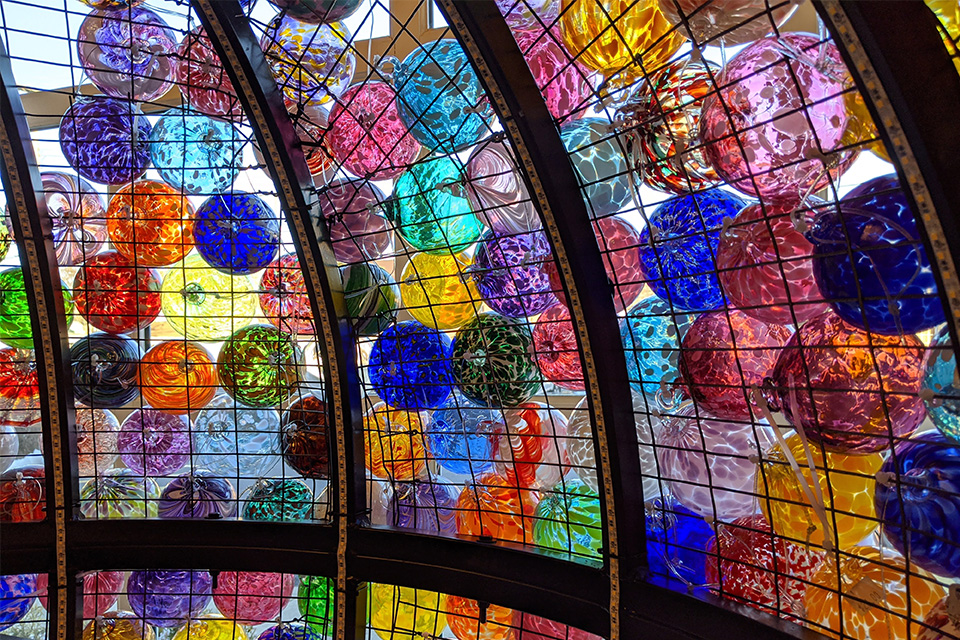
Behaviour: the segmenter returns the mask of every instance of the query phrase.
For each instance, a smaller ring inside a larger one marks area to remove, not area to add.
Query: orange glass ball
[[[514,627],[515,610],[493,604],[487,605],[485,613],[485,622],[480,622],[480,609],[477,601],[457,596],[447,595],[447,623],[457,640],[513,640],[518,636]]]
[[[466,485],[457,500],[456,525],[458,534],[487,537],[495,540],[522,543],[533,543],[534,516],[539,495],[531,489],[520,488],[501,475],[493,473],[482,476],[475,481]]]
[[[366,468],[375,476],[400,481],[410,481],[419,476],[425,469],[427,456],[423,436],[424,429],[423,418],[419,412],[405,409],[394,409],[382,402],[377,404],[365,415],[363,420]]]
[[[123,186],[111,199],[107,213],[107,228],[112,243],[118,252],[138,266],[156,267],[170,265],[183,259],[194,246],[193,229],[194,208],[187,197],[170,185],[160,181],[144,180]]]
[[[145,401],[154,408],[169,414],[183,415],[206,406],[215,396],[217,385],[216,366],[208,352],[198,343],[186,341],[167,341],[152,347],[143,357],[139,365],[139,376],[141,393]]]

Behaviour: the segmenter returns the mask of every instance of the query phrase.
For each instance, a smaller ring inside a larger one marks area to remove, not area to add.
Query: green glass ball
[[[255,484],[246,502],[241,516],[243,520],[282,522],[310,520],[314,510],[314,496],[310,489],[302,480],[259,479]]]
[[[14,267],[0,272],[0,342],[15,348],[34,349],[34,342],[30,312],[30,304],[25,288],[24,274],[20,268]],[[62,293],[64,301],[64,313],[69,327],[73,319],[74,305],[71,293],[61,282]]]
[[[548,493],[542,494],[536,510],[533,532],[534,544],[549,550],[600,559],[603,546],[599,495],[578,478],[569,476]]]
[[[480,314],[457,332],[453,347],[452,365],[455,382],[462,393],[473,401],[489,406],[500,407],[514,406],[529,400],[541,386],[541,376],[535,360],[532,333],[523,321],[488,312]]]
[[[375,264],[369,263],[360,263],[341,268],[346,310],[358,335],[369,336],[378,334],[389,326],[396,318],[400,297],[399,287],[388,272]]]
[[[332,624],[335,607],[335,583],[334,579],[318,576],[301,576],[297,596],[297,602],[300,613],[307,625],[325,637],[332,635]]]
[[[217,370],[221,385],[230,396],[248,406],[258,408],[277,407],[289,398],[297,386],[299,378],[299,353],[292,337],[270,325],[258,324],[245,327],[235,332],[224,344],[218,357]]]

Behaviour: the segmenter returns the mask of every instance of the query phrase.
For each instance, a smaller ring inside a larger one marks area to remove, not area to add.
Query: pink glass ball
[[[525,640],[601,640],[600,637],[577,628],[573,627],[545,618],[517,611],[515,615],[515,625],[522,630],[522,635],[518,634],[518,638]]]
[[[184,98],[184,106],[206,115],[236,121],[243,120],[243,110],[231,81],[209,39],[202,27],[197,27],[185,35],[178,48],[175,66],[175,78]]]
[[[774,409],[779,408],[787,420],[797,429],[803,429],[809,439],[822,443],[829,451],[863,454],[884,450],[892,444],[891,436],[896,439],[907,437],[921,424],[926,414],[923,402],[919,395],[925,368],[923,343],[913,334],[902,337],[868,333],[847,323],[830,311],[805,323],[786,345],[773,370],[768,397]]]
[[[562,44],[558,33],[553,30],[534,29],[514,32],[515,38],[538,87],[542,94],[551,115],[558,120],[569,116],[578,117],[587,109],[592,90],[589,80],[589,71],[575,60]]]
[[[585,390],[584,382],[579,350],[578,337],[566,306],[559,304],[550,308],[539,316],[533,330],[533,336],[538,365],[542,374],[553,383],[563,388],[573,390]]]
[[[821,44],[819,38],[810,34],[788,33],[756,41],[740,52],[727,64],[717,78],[718,92],[705,98],[699,131],[709,160],[717,172],[729,185],[746,194],[770,200],[801,198],[829,184],[827,166],[831,160],[820,157],[820,150],[829,151],[836,148],[846,128],[847,118],[842,92],[844,88],[843,64],[833,43]]]
[[[259,299],[261,310],[269,322],[284,332],[296,335],[309,335],[315,332],[313,313],[302,270],[296,253],[291,253],[281,257],[265,269],[261,278]]]
[[[411,135],[399,117],[396,105],[396,92],[388,83],[377,81],[367,81],[349,88],[332,109],[329,119],[330,126],[326,139],[335,160],[342,164],[343,168],[356,176],[379,180],[391,179],[399,176],[420,153],[421,146]]]
[[[783,347],[791,337],[791,331],[784,326],[768,325],[737,310],[703,314],[691,325],[681,344],[680,371],[692,397],[701,409],[718,418],[728,420],[750,420],[753,403],[750,393],[750,385],[760,385],[771,372]]]
[[[165,476],[177,471],[189,461],[191,449],[189,429],[181,417],[149,408],[143,408],[133,412],[123,421],[118,439],[118,447],[121,459],[127,467],[137,474],[145,474],[149,476]]]
[[[254,625],[272,621],[278,618],[291,597],[294,585],[294,576],[290,574],[259,572],[242,572],[224,571],[219,574],[213,593],[213,602],[222,615],[241,624]]]
[[[493,141],[475,147],[467,163],[465,171],[467,182],[466,194],[474,212],[490,228],[498,232],[513,234],[542,229],[541,221],[518,168],[513,151],[506,142]]]
[[[603,259],[608,278],[612,281],[614,288],[613,294],[615,307],[618,312],[628,310],[636,303],[643,289],[645,277],[642,272],[642,267],[639,249],[642,240],[639,231],[622,216],[612,216],[593,221],[594,231]]]
[[[743,209],[721,234],[716,259],[720,283],[730,304],[752,317],[771,324],[798,324],[824,313],[827,309],[813,275],[813,245],[794,224],[792,216],[806,217],[806,211],[797,203],[752,204]]]
[[[386,197],[381,190],[372,183],[360,180],[338,179],[320,191],[319,196],[321,213],[327,222],[336,260],[343,264],[352,264],[374,260],[387,256],[393,251],[393,233],[388,221],[381,215],[379,205]]]
[[[119,422],[112,412],[104,409],[93,409],[79,405],[76,409],[76,423],[79,472],[81,476],[95,476],[113,466],[119,456],[118,441]]]
[[[120,571],[100,571],[89,573],[83,577],[83,607],[82,614],[85,620],[104,615],[116,603],[123,592],[124,574]],[[40,572],[37,576],[37,592],[40,603],[46,609],[48,605],[47,596],[49,574]]]

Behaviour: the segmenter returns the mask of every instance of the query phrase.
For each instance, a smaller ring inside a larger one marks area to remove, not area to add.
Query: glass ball
[[[124,575],[122,571],[97,571],[83,576],[82,588],[83,592],[83,618],[89,618],[107,615],[107,611],[115,605],[123,591]],[[37,591],[46,591],[46,582],[47,574],[41,574],[44,578],[44,588]],[[46,598],[42,597],[41,601],[46,608]],[[106,640],[110,640],[110,636],[106,636]]]
[[[648,500],[645,505],[646,546],[650,572],[654,582],[662,582],[669,585],[677,581],[688,587],[695,587],[708,583],[705,576],[707,559],[705,549],[715,530],[704,519],[670,497]]]
[[[375,260],[389,256],[393,251],[393,236],[387,221],[377,209],[387,198],[375,184],[364,180],[336,179],[319,192],[320,212],[326,221],[336,260],[342,264],[352,264]],[[318,219],[314,223],[315,231],[320,232],[323,228]]]
[[[403,268],[399,288],[405,309],[412,317],[423,325],[445,331],[457,329],[475,317],[483,303],[470,271],[475,267],[474,261],[464,254],[443,253],[439,254],[414,253]]]
[[[134,400],[139,396],[138,375],[138,365],[142,352],[136,342],[123,336],[97,333],[79,339],[70,347],[70,358],[73,377],[73,388],[75,400],[93,408],[119,408]]]
[[[301,398],[291,405],[283,415],[280,434],[280,449],[286,463],[305,478],[318,479],[328,479],[330,474],[330,429],[328,423],[328,411],[326,403],[315,396],[309,395]]]
[[[763,37],[786,23],[798,7],[794,2],[772,7],[762,0],[660,0],[659,5],[665,16],[670,23],[677,26],[683,34],[698,43],[729,46],[750,42]]]
[[[197,469],[172,479],[163,490],[158,501],[158,514],[160,518],[193,518],[197,519],[230,518],[235,514],[237,507],[237,491],[228,479],[218,477],[209,471]]]
[[[86,179],[61,172],[45,172],[40,175],[46,204],[57,261],[60,266],[73,266],[81,264],[101,251],[108,240],[106,206],[103,198]]]
[[[630,201],[631,191],[627,166],[622,150],[609,130],[610,122],[593,116],[566,122],[560,128],[561,139],[576,172],[589,217],[593,219],[602,218],[615,213]],[[576,0],[581,6],[598,0]]]
[[[308,626],[298,623],[293,623],[281,622],[280,624],[270,627],[262,632],[256,640],[322,640],[323,636]]]
[[[161,309],[160,276],[155,270],[138,266],[116,251],[109,251],[95,256],[82,265],[76,274],[73,284],[74,301],[78,311],[90,325],[104,332],[119,334],[146,328],[158,317]]]
[[[500,141],[492,141],[486,144],[476,145],[465,166],[466,194],[473,210],[487,226],[499,234],[507,235],[536,231],[542,228],[541,220],[521,175],[513,151],[507,143]]]
[[[183,96],[184,104],[196,111],[212,117],[241,122],[244,118],[243,109],[229,76],[204,29],[198,26],[185,34],[178,48],[175,60],[175,80]]]
[[[615,308],[618,312],[630,309],[640,297],[644,287],[644,276],[640,253],[641,236],[639,231],[622,216],[614,216],[596,220],[592,223],[595,236],[602,255],[608,282],[612,284]]]
[[[253,322],[257,307],[257,298],[253,292],[253,285],[247,276],[232,276],[209,267],[205,260],[198,254],[191,254],[177,267],[166,271],[161,287],[163,315],[169,326],[178,333],[191,340],[216,341],[227,339],[235,331]]]
[[[424,441],[425,417],[416,411],[394,409],[381,402],[374,405],[365,415],[363,421],[365,452],[365,466],[374,476],[399,481],[410,481],[421,475],[426,467],[426,453]]]
[[[37,589],[37,574],[20,574],[18,575],[6,575],[0,576],[0,631],[7,629],[24,618],[35,601],[35,596]]]
[[[93,409],[78,404],[76,408],[76,425],[79,475],[87,477],[95,476],[112,467],[120,456],[117,441],[120,424],[117,418],[112,412],[102,409]]]
[[[458,331],[453,346],[451,361],[452,376],[458,388],[469,400],[489,406],[513,406],[529,400],[541,387],[541,378],[533,352],[533,341],[531,332],[524,322],[492,313],[482,313]]]
[[[724,298],[716,272],[715,257],[720,238],[720,231],[726,218],[733,218],[747,203],[740,198],[722,190],[713,190],[705,192],[687,195],[670,200],[659,206],[650,217],[649,225],[641,231],[640,257],[647,284],[655,294],[678,310],[699,312],[715,310],[723,306]]]
[[[275,409],[258,409],[242,406],[225,394],[221,394],[199,412],[193,422],[192,434],[194,462],[197,467],[208,470],[221,477],[259,478],[269,473],[279,463],[278,436],[280,429],[280,415]]]
[[[268,63],[286,100],[295,105],[319,105],[341,97],[352,79],[356,65],[355,55],[347,48],[352,35],[341,23],[316,25],[301,22],[291,15],[279,15],[267,26],[260,43]]]
[[[233,571],[222,571],[218,576],[217,584],[213,589],[213,603],[223,616],[246,625],[256,625],[278,619],[293,593],[295,575],[265,572]]]
[[[331,636],[336,596],[336,580],[320,576],[301,576],[297,592],[297,605],[301,615],[301,619],[316,632],[324,636]]]
[[[197,251],[210,266],[224,273],[235,275],[249,275],[266,267],[276,258],[280,242],[281,231],[280,219],[259,196],[247,193],[235,192],[228,194],[214,195],[207,199],[196,212],[194,230],[194,235]]]
[[[376,394],[389,405],[398,409],[431,409],[437,407],[449,396],[453,380],[450,365],[451,341],[446,335],[414,321],[404,321],[387,328],[375,342],[370,354],[368,364],[368,376]]]
[[[562,388],[583,391],[585,387],[579,349],[579,339],[566,305],[558,304],[546,310],[538,317],[533,330],[533,340],[538,366],[544,377]]]
[[[649,297],[644,299],[620,321],[620,332],[626,358],[628,378],[634,390],[643,393],[653,400],[660,393],[665,395],[664,402],[670,404],[672,394],[671,389],[679,377],[680,345],[696,315],[674,311],[668,303],[656,297]]]
[[[22,350],[3,348],[0,352],[0,412],[5,424],[13,424],[13,426],[28,426],[17,423],[14,419],[25,413],[39,412],[39,379],[35,359],[32,353]],[[79,392],[75,389],[75,394]]]
[[[948,328],[945,327],[939,331],[927,352],[925,370],[920,396],[924,401],[928,416],[941,433],[956,440],[960,440],[960,384],[957,371],[956,360]]]
[[[254,408],[278,407],[290,397],[299,382],[299,353],[296,345],[290,335],[282,332],[270,325],[256,324],[236,331],[222,346],[217,363],[217,369],[221,385],[228,394],[239,402]]]
[[[131,519],[156,518],[158,514],[157,502],[161,496],[158,484],[153,478],[138,476],[138,472],[123,468],[107,470],[83,484],[80,489],[80,512],[83,517],[89,519]]]
[[[424,435],[427,450],[435,462],[442,468],[456,474],[463,474],[472,477],[492,469],[500,438],[506,429],[502,412],[475,404],[465,398],[459,392],[455,392],[433,412]]]
[[[445,628],[446,620],[447,596],[436,592],[377,583],[370,583],[369,588],[369,609],[370,623],[373,629],[382,640],[412,640],[430,635],[439,636]]]
[[[529,29],[513,30],[514,36],[552,117],[559,121],[580,116],[587,110],[592,93],[591,72],[566,50],[562,43],[559,29],[554,28],[546,29],[539,25]],[[544,22],[545,25],[552,26],[551,22]]]
[[[149,408],[133,410],[121,424],[121,429],[118,436],[118,447],[121,459],[127,467],[137,473],[152,476],[166,476],[177,471],[190,461],[190,435],[187,425],[181,417]]]
[[[183,415],[202,408],[214,398],[217,387],[217,373],[210,355],[204,347],[198,343],[185,341],[165,341],[154,345],[143,357],[139,366],[139,378],[140,390],[144,401],[156,409],[170,414]]]
[[[495,0],[498,9],[512,31],[543,29],[543,25],[553,25],[559,16],[560,10],[560,4],[551,0],[532,0],[528,2],[516,2],[516,0]]]
[[[188,109],[179,108],[166,112],[155,124],[152,132],[150,151],[153,165],[164,181],[187,194],[210,195],[229,191],[240,172],[244,144],[244,140],[239,131],[228,122],[201,115]]]
[[[312,335],[315,331],[313,312],[303,272],[296,253],[289,253],[280,257],[264,270],[261,277],[259,301],[262,312],[269,322],[282,331],[296,335]]]
[[[355,331],[362,336],[375,336],[394,323],[397,315],[401,294],[400,289],[389,273],[373,262],[355,264],[340,268],[344,291],[344,298],[347,314],[351,320]]]
[[[402,238],[417,250],[427,252],[460,252],[466,249],[480,237],[483,227],[473,212],[461,182],[463,178],[459,162],[449,157],[435,157],[412,166],[398,178],[395,184],[393,197],[385,202],[386,215]]]
[[[539,494],[534,490],[517,487],[515,482],[511,482],[497,473],[488,473],[468,482],[459,495],[456,506],[456,526],[458,534],[472,536],[483,536],[493,540],[528,544],[533,542],[534,518]]]
[[[309,169],[314,185],[319,189],[326,187],[331,182],[339,167],[335,163],[329,147],[329,105],[296,105],[286,102],[287,111],[291,118]],[[260,165],[267,164],[258,143],[253,141],[254,155]]]
[[[315,24],[327,24],[341,21],[356,13],[362,4],[361,0],[269,0],[272,4],[287,15],[303,22]]]
[[[312,516],[314,496],[309,487],[302,480],[281,480],[259,479],[247,497],[242,514],[242,520],[285,522],[310,520]]]
[[[559,303],[544,265],[553,261],[553,254],[545,232],[539,231],[515,235],[510,235],[488,232],[481,238],[470,270],[477,288],[486,303],[495,311],[507,317],[520,318],[536,315]]]
[[[247,635],[241,626],[232,621],[209,614],[205,614],[198,620],[192,620],[177,631],[171,640],[248,640]]]
[[[519,636],[527,640],[601,640],[599,636],[584,631],[549,619],[517,611],[515,615],[515,624],[521,635]]]
[[[396,178],[417,158],[422,147],[410,133],[398,114],[396,91],[389,83],[367,80],[349,88],[337,102],[329,114],[330,129],[326,136],[333,157],[342,168],[359,177],[374,180],[384,180]]]
[[[498,439],[497,471],[511,482],[521,487],[548,490],[561,483],[562,479],[570,469],[567,447],[568,437],[568,423],[563,413],[546,404],[535,402],[526,402],[503,412],[506,433]]]
[[[480,606],[477,601],[448,594],[446,611],[449,628],[457,640],[513,640],[516,636],[514,626],[516,612],[512,609],[492,604],[485,606],[485,622],[480,622],[481,618]]]
[[[564,556],[568,553],[593,558],[601,558],[603,551],[603,528],[600,515],[600,502],[597,494],[579,479],[573,477],[564,480],[553,489],[542,494],[536,510],[533,531],[533,540],[536,545],[558,552]]]
[[[27,295],[24,272],[20,267],[13,267],[0,271],[0,341],[11,347],[25,349],[33,349],[35,345],[30,313],[32,305]],[[61,282],[61,289],[64,306],[64,314],[68,329],[73,319],[74,304],[70,290]]]
[[[61,119],[59,137],[61,149],[69,165],[83,177],[97,183],[113,185],[122,185],[133,181],[141,176],[150,166],[149,142],[152,126],[137,106],[127,101],[104,97],[77,98]]]
[[[7,470],[15,461],[20,448],[18,431],[12,425],[6,424],[0,424],[0,473]]]
[[[146,0],[79,0],[84,4],[94,9],[105,10],[112,10],[138,6]]]
[[[454,38],[443,38],[418,46],[401,62],[395,65],[394,86],[398,87],[397,98],[397,109],[400,118],[415,139],[429,151],[439,150],[444,153],[460,150],[475,143],[487,132],[491,113],[485,102],[485,93],[474,70],[460,44]]]
[[[923,621],[923,626],[915,635],[916,640],[949,640],[960,635],[960,625],[951,611],[956,601],[956,587],[951,586],[948,594],[930,609]]]
[[[423,533],[435,535],[454,535],[457,531],[455,516],[458,493],[451,485],[441,483],[416,481],[391,483],[381,499],[385,504],[386,524]]]
[[[35,522],[46,519],[45,484],[44,468],[40,467],[24,467],[8,470],[0,475],[0,523]]]
[[[211,589],[212,579],[208,571],[168,570],[137,570],[130,573],[127,582],[127,596],[128,602],[135,614],[153,626],[164,628],[178,627],[198,616],[211,600]]]
[[[122,611],[113,611],[88,621],[84,627],[82,640],[155,640],[156,635],[152,627],[133,613]]]

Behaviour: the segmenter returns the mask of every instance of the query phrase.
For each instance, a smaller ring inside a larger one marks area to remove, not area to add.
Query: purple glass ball
[[[546,265],[552,262],[552,252],[546,236],[542,231],[537,231],[512,235],[490,231],[482,238],[471,269],[477,287],[487,305],[502,315],[513,318],[534,316],[557,304],[558,300],[553,292]]]
[[[195,617],[210,603],[212,580],[210,574],[206,571],[172,570],[155,571],[142,570],[131,572],[127,584],[127,599],[133,611],[148,624],[164,628],[181,626],[191,618]]]
[[[176,471],[189,461],[191,448],[189,429],[181,417],[161,412],[151,408],[143,408],[133,412],[123,421],[118,438],[118,448],[123,463],[136,473],[152,476],[164,476]]]
[[[456,535],[456,524],[455,520],[457,496],[446,484],[419,482],[403,482],[394,485],[392,492],[387,492],[383,497],[385,503],[387,524],[420,532],[437,535]]]
[[[162,518],[228,518],[234,516],[237,508],[237,493],[233,485],[225,478],[221,478],[208,471],[196,470],[173,479],[163,490],[158,505],[158,515]]]
[[[152,127],[139,108],[123,100],[105,97],[79,98],[66,112],[61,120],[59,134],[61,148],[67,161],[81,176],[97,183],[116,185],[129,183],[142,175],[150,165],[149,145]]]

